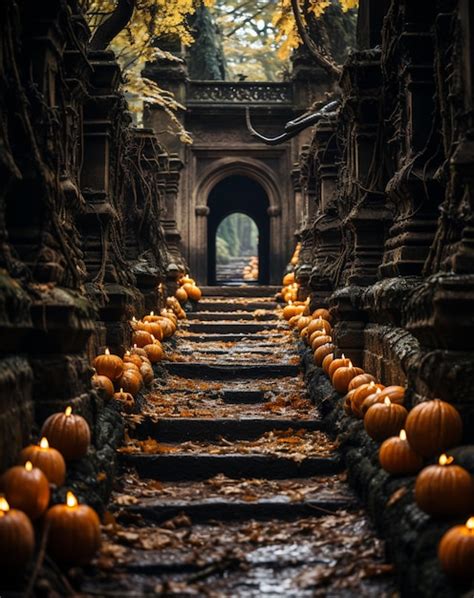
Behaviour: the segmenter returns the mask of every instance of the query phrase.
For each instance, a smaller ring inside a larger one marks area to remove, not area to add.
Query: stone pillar
[[[165,190],[165,212],[162,222],[165,233],[165,238],[172,261],[183,271],[186,270],[180,248],[181,236],[177,226],[177,204],[181,171],[183,167],[183,163],[176,154],[172,154],[169,158],[168,170],[165,174],[165,179],[166,183]]]

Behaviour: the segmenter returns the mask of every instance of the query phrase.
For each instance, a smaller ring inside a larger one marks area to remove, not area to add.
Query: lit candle
[[[49,503],[50,497],[49,483],[45,475],[38,467],[34,467],[31,461],[27,461],[24,465],[15,466],[7,470],[2,478],[3,488],[7,502],[14,508],[23,511],[32,519],[36,519],[44,513]]]
[[[393,475],[409,475],[417,473],[423,466],[423,458],[413,450],[407,441],[406,433],[403,428],[398,435],[386,439],[382,444],[379,451],[379,460],[381,465],[384,470]]]
[[[67,492],[66,503],[53,506],[46,514],[46,523],[49,527],[48,542],[47,547],[48,551],[57,561],[71,565],[80,565],[89,562],[97,551],[100,545],[100,523],[96,512],[90,506],[79,504],[73,492]]]
[[[24,448],[20,454],[20,463],[23,464],[30,462],[34,466],[39,468],[45,475],[49,482],[58,486],[64,484],[66,469],[64,458],[59,451],[49,446],[49,443],[46,437],[43,437],[38,445],[30,445]]]
[[[6,573],[21,571],[31,559],[33,555],[35,540],[33,527],[27,515],[22,511],[15,509],[11,509],[9,504],[5,497],[0,497],[0,569]]]
[[[464,525],[458,525],[453,527],[446,532],[439,543],[438,550],[438,558],[443,569],[450,577],[468,582],[474,579],[474,517],[470,517]]]

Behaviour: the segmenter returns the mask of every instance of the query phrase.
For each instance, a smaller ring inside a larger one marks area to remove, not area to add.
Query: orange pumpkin
[[[152,343],[154,344],[146,345],[144,348],[147,353],[149,359],[151,363],[156,363],[162,360],[164,356],[163,348],[162,348],[161,344],[157,343]]]
[[[340,367],[347,367],[351,365],[351,363],[350,359],[346,358],[345,358],[343,354],[342,356],[343,357],[334,359],[331,365],[328,370],[329,377],[332,379],[332,377],[335,371]]]
[[[282,281],[283,286],[288,286],[294,283],[295,281],[295,276],[294,272],[290,272],[283,277],[283,283]]]
[[[327,336],[319,336],[313,340],[312,347],[313,351],[315,351],[320,347],[325,344],[332,342],[332,338],[331,337],[326,335]]]
[[[136,371],[132,370],[126,370],[121,377],[117,383],[118,388],[120,388],[129,393],[135,395],[139,392],[143,384],[143,380],[140,373],[138,369]]]
[[[163,337],[163,332],[159,321],[155,321],[153,322],[145,322],[139,323],[138,330],[142,330],[148,332],[156,338],[161,341]]]
[[[384,388],[381,394],[381,400],[383,400],[387,397],[394,403],[403,404],[405,396],[405,388],[401,386],[393,385]]]
[[[463,427],[461,418],[457,410],[447,402],[436,399],[418,404],[410,412],[407,419],[406,428],[408,441],[415,451],[425,457],[431,457],[443,451],[460,443],[462,439]]]
[[[181,287],[177,289],[175,293],[175,297],[181,302],[179,303],[184,303],[188,300],[188,296],[185,289],[182,287]]]
[[[364,384],[368,384],[372,381],[376,381],[375,377],[370,374],[366,373],[359,375],[352,379],[349,385],[349,390],[352,390]]]
[[[201,290],[196,285],[188,283],[185,283],[182,288],[184,289],[189,299],[196,302],[200,300],[202,295]]]
[[[140,368],[140,373],[142,377],[145,384],[149,385],[153,382],[154,378],[154,374],[153,369],[149,364],[143,363],[141,367]]]
[[[299,315],[295,315],[294,317],[290,318],[289,322],[290,327],[294,327],[298,325],[297,324],[301,316]]]
[[[310,320],[313,322],[314,330],[323,330],[327,333],[326,334],[330,335],[332,331],[332,327],[328,321],[320,317],[318,317],[318,318]]]
[[[368,384],[362,385],[355,389],[355,390],[352,402],[352,409],[354,414],[358,417],[362,417],[363,415],[361,407],[365,400],[372,395],[376,395],[380,396],[382,389],[383,391],[384,386],[380,384],[375,384],[373,381]],[[382,402],[377,399],[372,402]]]
[[[311,320],[310,318],[305,316],[301,316],[298,321],[296,326],[298,330],[302,330],[306,327],[307,327]]]
[[[46,514],[45,521],[49,530],[47,542],[47,551],[56,561],[70,565],[82,565],[88,563],[100,547],[100,521],[95,511],[87,505],[78,505],[73,493],[67,492],[67,504],[54,505]]]
[[[334,389],[338,392],[345,395],[348,391],[348,386],[351,380],[356,376],[364,372],[361,368],[350,366],[337,368],[332,377],[332,382]]]
[[[326,355],[323,360],[322,363],[322,369],[328,376],[329,368],[334,358],[334,353],[329,353],[331,354]]]
[[[130,350],[130,354],[139,356],[142,360],[145,358],[147,359],[147,355],[145,350],[143,348],[139,348],[137,345],[133,345],[135,346]]]
[[[348,415],[352,415],[352,401],[354,394],[355,390],[349,390],[344,399],[344,403],[343,407],[346,414]]]
[[[391,402],[387,397],[383,403],[377,403],[368,409],[364,417],[364,427],[369,436],[374,440],[380,442],[392,436],[398,435],[404,426],[407,415],[407,410],[402,406]]]
[[[174,333],[176,329],[176,328],[171,320],[163,316],[160,322],[162,326],[163,332],[163,337],[166,338],[172,337]],[[152,338],[149,343],[145,343],[148,344],[152,344]]]
[[[152,337],[150,333],[146,331],[142,330],[138,330],[133,333],[132,338],[132,342],[138,346],[138,347],[142,348],[146,345],[152,343]]]
[[[411,475],[417,473],[423,466],[423,458],[415,452],[409,444],[406,438],[406,433],[403,428],[398,436],[394,436],[387,439],[383,442],[379,450],[379,460],[382,467],[385,471],[393,475]]]
[[[7,470],[3,475],[1,479],[1,485],[5,498],[10,506],[24,512],[30,519],[34,520],[40,517],[46,510],[48,506],[50,498],[50,492],[48,480],[45,475],[38,467],[34,467],[30,461],[27,461],[24,466],[14,466]]]
[[[335,350],[335,346],[331,343],[327,343],[315,349],[314,356],[314,361],[317,366],[321,367],[324,357],[331,353]]]
[[[123,359],[124,363],[131,363],[135,364],[139,369],[142,364],[142,360],[140,356],[136,354],[131,354],[128,350]]]
[[[147,315],[143,317],[143,321],[146,322],[154,322],[159,321],[160,317],[160,316],[154,313],[154,311],[151,311],[150,314]]]
[[[470,473],[462,467],[453,464],[454,459],[443,454],[439,459],[438,464],[426,467],[418,474],[415,485],[415,500],[419,508],[428,514],[434,516],[458,516],[466,514],[472,510],[474,502],[474,482]]]
[[[323,308],[318,308],[311,315],[315,318],[321,318],[329,322],[331,322],[332,318],[330,313],[327,309]]]
[[[106,397],[110,399],[113,395],[114,391],[113,382],[106,376],[95,374],[91,379],[92,386]]]
[[[72,413],[72,407],[67,407],[64,413],[56,413],[48,417],[44,423],[41,430],[41,436],[47,438],[49,445],[58,450],[66,460],[76,460],[85,456],[88,450],[91,440],[90,428],[86,420],[81,416]]]
[[[283,310],[283,316],[287,321],[291,319],[293,317],[302,313],[304,309],[305,308],[297,305],[291,304],[286,306],[285,306]]]
[[[195,285],[195,280],[187,276],[184,276],[178,281],[180,285],[188,284]]]
[[[118,379],[123,373],[123,361],[119,356],[110,354],[108,347],[103,355],[99,355],[94,359],[93,364],[97,374],[105,376],[114,381]]]
[[[0,497],[0,570],[6,574],[16,573],[22,571],[32,558],[34,552],[35,540],[34,530],[29,518],[24,512],[16,509],[11,509],[7,501],[4,497]]]
[[[373,406],[374,404],[384,402],[380,399],[382,392],[380,389],[377,389],[375,393],[370,395],[364,399],[362,403],[359,408],[359,415],[364,417],[369,408]]]
[[[132,413],[135,407],[135,400],[131,393],[124,391],[121,387],[120,391],[114,394],[114,398],[120,405],[121,409],[127,413]]]
[[[29,461],[44,473],[49,483],[61,486],[65,483],[66,467],[64,459],[60,452],[49,446],[48,440],[44,436],[38,445],[30,445],[22,449],[19,458],[19,464],[24,465]]]
[[[310,335],[317,331],[322,331],[326,334],[326,329],[323,322],[324,320],[317,317],[315,318],[310,319],[310,323],[308,325],[309,333]]]
[[[448,576],[452,577],[457,580],[470,581],[474,578],[474,517],[470,517],[465,525],[458,525],[451,528],[444,534],[438,546],[438,557],[442,568]]]

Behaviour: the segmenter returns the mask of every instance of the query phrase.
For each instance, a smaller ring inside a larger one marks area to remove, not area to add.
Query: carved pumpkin
[[[161,341],[163,337],[163,332],[159,321],[155,321],[153,322],[145,322],[139,323],[138,330],[142,330],[149,333],[156,338]]]
[[[0,497],[0,570],[7,574],[22,571],[31,559],[33,555],[35,543],[35,539],[34,530],[30,520],[24,512],[16,509],[11,509],[7,501],[4,497]]]
[[[42,427],[41,432],[41,436],[47,438],[50,446],[57,449],[63,456],[67,460],[76,460],[85,456],[88,450],[91,439],[90,429],[86,420],[81,416],[72,413],[72,407],[67,407],[64,413],[56,413],[47,418]]]
[[[48,553],[58,562],[73,565],[83,565],[90,561],[99,548],[101,539],[100,532],[100,521],[95,511],[87,505],[78,505],[73,493],[67,492],[67,504],[56,505],[49,509],[45,518],[46,524],[49,528],[47,547]]]
[[[335,350],[335,346],[331,343],[327,343],[317,348],[314,353],[314,360],[315,364],[321,367],[322,363],[323,360],[325,356],[331,353]]]
[[[142,330],[138,330],[133,333],[132,338],[132,342],[138,346],[138,347],[142,348],[146,345],[152,343],[152,337],[150,333],[146,331]]]
[[[348,390],[348,386],[351,380],[356,376],[364,372],[361,368],[348,366],[346,367],[341,367],[335,370],[332,378],[332,382],[334,389],[338,392],[342,394],[346,394]]]
[[[364,427],[369,436],[376,441],[381,442],[391,436],[398,435],[404,426],[407,415],[407,410],[402,406],[392,402],[386,397],[383,403],[377,403],[368,409],[364,417]]]
[[[403,404],[405,396],[405,388],[401,386],[393,385],[384,388],[381,394],[381,400],[383,400],[387,397],[394,403]]]
[[[117,383],[117,386],[130,394],[135,395],[139,392],[143,384],[143,380],[140,373],[138,369],[136,370],[125,370],[122,376]]]
[[[377,393],[379,397],[384,387],[384,386],[380,384],[376,384],[372,381],[368,384],[362,385],[355,389],[352,402],[352,410],[355,416],[361,418],[364,416],[361,410],[361,407],[365,400],[372,395],[377,395]],[[374,402],[381,402],[378,400],[374,400]]]
[[[332,377],[335,371],[340,367],[346,367],[350,365],[351,365],[351,363],[350,359],[344,357],[344,353],[341,358],[338,358],[334,359],[328,371],[329,376],[332,380]]]
[[[327,309],[323,308],[318,308],[311,315],[315,318],[321,318],[329,322],[331,322],[332,318],[330,313]]]
[[[471,581],[474,577],[474,517],[470,517],[465,525],[458,525],[451,528],[444,534],[438,546],[438,557],[442,568],[446,574],[453,578],[465,581]]]
[[[181,302],[179,303],[184,303],[188,300],[188,296],[186,290],[182,287],[181,287],[177,289],[175,293],[175,297]]]
[[[135,408],[135,400],[131,393],[125,391],[121,387],[120,391],[114,394],[114,399],[119,403],[122,410],[127,413],[132,413]]]
[[[352,390],[364,384],[368,384],[372,381],[376,382],[376,381],[375,377],[370,374],[366,373],[357,376],[351,380],[348,390]]]
[[[331,337],[326,335],[327,336],[319,336],[315,338],[312,344],[312,348],[314,352],[315,351],[320,347],[325,344],[329,343],[333,340],[332,339]]]
[[[379,460],[382,467],[385,471],[393,475],[411,475],[417,473],[423,466],[423,458],[415,452],[409,444],[406,438],[406,433],[403,428],[398,436],[394,436],[387,439],[383,442],[379,450]]]
[[[38,445],[29,445],[22,450],[19,457],[19,464],[24,465],[27,461],[31,462],[33,466],[41,470],[45,475],[49,483],[61,486],[65,483],[66,467],[64,459],[61,453],[55,449],[49,446],[48,440],[44,436]]]
[[[187,294],[187,295],[191,300],[196,302],[200,300],[202,295],[201,290],[196,285],[188,283],[185,283],[182,288],[184,289]]]
[[[458,516],[467,514],[472,510],[474,502],[474,482],[470,473],[462,467],[453,464],[454,459],[444,454],[440,456],[438,464],[426,467],[418,474],[415,485],[415,500],[419,508],[428,514],[434,516]]]
[[[154,379],[154,375],[153,368],[149,365],[145,363],[144,362],[140,368],[140,373],[142,377],[144,382],[147,386],[151,384],[152,383]]]
[[[114,387],[112,381],[106,376],[95,374],[91,379],[92,386],[97,390],[104,396],[108,398],[112,398],[114,391]]]
[[[151,363],[156,363],[163,359],[164,355],[163,349],[160,343],[154,343],[153,344],[147,345],[144,348],[147,353],[149,359]]]
[[[48,506],[50,498],[50,492],[48,480],[45,475],[38,467],[34,467],[30,461],[27,461],[24,466],[14,466],[7,470],[3,475],[1,479],[1,485],[5,498],[10,506],[27,514],[30,519],[34,520],[40,517],[46,510]]]
[[[326,355],[323,360],[322,363],[322,369],[328,376],[329,368],[334,358],[334,353],[329,353],[331,354]]]
[[[118,379],[123,373],[123,361],[119,356],[110,354],[108,347],[103,355],[99,355],[94,359],[93,364],[97,374],[105,376],[114,381]]]
[[[461,418],[458,412],[452,405],[436,398],[435,400],[423,402],[414,407],[410,412],[407,419],[406,428],[408,441],[415,451],[425,457],[431,457],[443,451],[460,443],[462,439],[463,426]]]

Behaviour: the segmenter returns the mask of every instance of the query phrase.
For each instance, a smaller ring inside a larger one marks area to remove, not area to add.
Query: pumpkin
[[[457,410],[447,402],[436,399],[418,404],[410,412],[407,419],[406,428],[408,441],[415,451],[425,457],[431,457],[443,451],[460,443],[462,439],[463,428],[461,418]]]
[[[334,389],[338,392],[342,394],[346,394],[348,390],[348,386],[351,380],[356,376],[364,372],[361,368],[350,366],[346,367],[341,367],[335,370],[332,378],[332,382]]]
[[[124,372],[124,373],[117,383],[118,387],[131,394],[136,395],[140,390],[143,384],[143,380],[140,373],[138,369],[136,371],[132,370],[128,370]]]
[[[355,389],[352,402],[352,409],[354,414],[358,417],[362,417],[361,407],[365,400],[372,395],[376,395],[380,396],[382,389],[383,391],[384,386],[380,384],[375,384],[373,381],[367,384],[362,385]],[[375,400],[374,403],[381,401]]]
[[[317,348],[314,353],[314,360],[315,364],[321,367],[324,357],[331,353],[335,350],[335,346],[331,343],[327,343]]]
[[[104,354],[98,356],[94,359],[93,364],[97,374],[105,376],[114,381],[118,379],[123,373],[123,361],[119,356],[111,354],[107,347]]]
[[[163,332],[159,321],[155,321],[153,322],[145,322],[139,323],[138,330],[142,330],[148,332],[157,339],[161,341],[163,337]]]
[[[145,351],[146,351],[151,363],[156,363],[163,359],[164,355],[163,349],[160,343],[153,343],[144,347]]]
[[[359,408],[359,415],[364,417],[369,408],[375,404],[383,402],[380,398],[382,393],[381,389],[377,389],[376,392],[366,397],[363,401]]]
[[[56,561],[70,565],[83,565],[90,561],[100,546],[100,521],[95,511],[87,505],[78,505],[73,493],[67,492],[67,505],[62,504],[56,505],[49,509],[45,517],[45,522],[49,530],[47,541],[47,551]]]
[[[394,436],[387,439],[383,442],[379,450],[379,458],[380,464],[385,471],[393,475],[411,475],[417,473],[423,466],[423,458],[415,452],[409,444],[406,438],[406,433],[403,428],[398,436]]]
[[[326,355],[323,360],[322,363],[322,368],[324,372],[328,375],[329,368],[334,358],[334,354],[333,353],[329,353],[331,354]]]
[[[309,340],[308,337],[308,327],[305,327],[302,331],[301,329],[300,335],[301,339],[306,343],[304,344],[308,344]]]
[[[301,306],[293,305],[295,304],[292,304],[285,306],[283,310],[283,316],[287,321],[289,320],[296,315],[299,315],[304,309],[305,308],[301,309]]]
[[[91,379],[92,386],[97,390],[105,395],[105,397],[110,398],[113,396],[114,390],[113,384],[111,380],[107,376],[95,374]]]
[[[182,287],[181,287],[177,289],[175,293],[175,297],[181,302],[179,303],[184,303],[187,301],[188,297],[188,296],[185,289]]]
[[[315,351],[320,347],[325,344],[329,343],[332,341],[332,337],[325,335],[327,336],[319,336],[313,340],[312,347],[313,351]]]
[[[451,528],[444,534],[438,546],[438,558],[442,568],[448,576],[465,581],[471,581],[474,577],[474,517],[470,517],[465,525],[458,525]]]
[[[34,520],[40,517],[46,510],[48,506],[50,498],[50,490],[48,480],[43,472],[38,467],[34,467],[30,461],[27,461],[24,466],[20,465],[12,467],[4,473],[1,479],[1,485],[5,498],[10,506],[24,512],[30,519]]]
[[[327,336],[327,334],[325,330],[323,329],[318,329],[310,333],[309,335],[309,339],[311,344],[315,339],[316,338],[322,336]]]
[[[0,497],[0,570],[8,575],[12,572],[18,572],[22,571],[31,559],[34,553],[35,539],[34,530],[30,520],[24,512],[16,509],[11,509],[7,501],[4,497]]]
[[[434,516],[459,516],[469,513],[474,503],[474,482],[470,473],[465,469],[453,463],[454,459],[443,454],[439,458],[438,464],[428,466],[418,474],[415,485],[415,500],[419,508],[428,514]]]
[[[160,316],[154,313],[154,311],[151,311],[150,314],[143,317],[143,321],[146,322],[154,322],[159,321],[160,317]]]
[[[351,365],[351,363],[350,359],[346,358],[345,358],[343,354],[342,356],[343,357],[334,359],[329,369],[328,370],[328,374],[331,379],[336,369],[340,367],[346,367],[350,365]]]
[[[136,355],[140,357],[143,361],[143,358],[147,358],[147,356],[146,351],[142,348],[137,347],[137,345],[133,345],[135,346],[130,350],[130,352],[132,355]]]
[[[91,440],[90,428],[86,420],[81,416],[72,413],[72,407],[67,407],[64,413],[56,413],[48,417],[44,423],[41,430],[41,436],[47,438],[49,445],[58,450],[66,460],[76,460],[85,456],[88,450]]]
[[[374,440],[380,442],[392,436],[398,435],[404,426],[407,415],[407,410],[402,406],[392,402],[386,397],[383,403],[376,403],[368,409],[364,417],[364,427],[369,436]]]
[[[202,294],[200,289],[196,285],[188,283],[185,283],[182,288],[184,289],[189,299],[193,301],[198,302],[201,298]]]
[[[307,327],[311,321],[311,318],[303,316],[301,317],[300,317],[297,323],[297,327],[300,331]]]
[[[154,375],[153,368],[149,365],[145,363],[144,362],[140,368],[140,373],[142,377],[144,382],[146,385],[150,385],[154,379]]]
[[[327,309],[323,308],[317,308],[311,315],[315,318],[321,318],[326,321],[331,322],[332,317],[330,313]]]
[[[354,392],[354,390],[350,390],[346,395],[344,399],[344,403],[343,408],[346,414],[348,415],[352,415],[352,400]]]
[[[180,285],[188,284],[192,285],[196,285],[195,280],[187,276],[184,276],[178,281]]]
[[[176,329],[176,328],[171,320],[163,316],[160,322],[162,326],[163,332],[163,338],[167,338],[171,337],[174,333]],[[144,343],[147,344],[152,344],[152,340],[151,338],[150,342]]]
[[[319,317],[310,321],[315,323],[314,324],[314,330],[323,330],[329,335],[331,334],[332,328],[329,322]]]
[[[138,346],[138,347],[142,348],[146,345],[152,343],[152,337],[150,333],[146,331],[142,330],[138,330],[133,333],[132,338],[132,342]]]
[[[393,385],[384,388],[381,394],[381,400],[383,400],[387,397],[394,403],[403,404],[405,396],[405,388],[401,386]]]
[[[135,364],[139,369],[142,364],[142,360],[140,356],[136,354],[131,354],[128,350],[123,359],[124,363],[131,363]]]
[[[120,391],[114,394],[114,399],[120,404],[120,408],[127,413],[132,413],[135,407],[135,400],[131,393],[125,391],[121,387]]]
[[[45,475],[49,483],[61,486],[65,483],[66,467],[64,459],[60,452],[49,446],[48,440],[44,436],[38,445],[30,445],[26,447],[20,452],[19,461],[19,465],[24,465],[27,461],[31,462],[33,466],[41,470]]]
[[[288,322],[291,327],[295,327],[297,324],[301,316],[300,315],[296,315],[291,318],[290,318],[289,322]]]
[[[324,333],[326,333],[326,329],[323,322],[323,319],[317,318],[313,318],[308,325],[309,333],[310,335],[317,331],[324,331]]]
[[[363,384],[367,384],[371,382],[372,381],[376,381],[375,377],[370,374],[366,373],[364,373],[359,375],[352,379],[349,385],[348,389],[349,391],[354,389],[362,385]]]
[[[295,281],[295,276],[294,272],[290,272],[283,277],[283,286],[288,286],[294,283]]]

